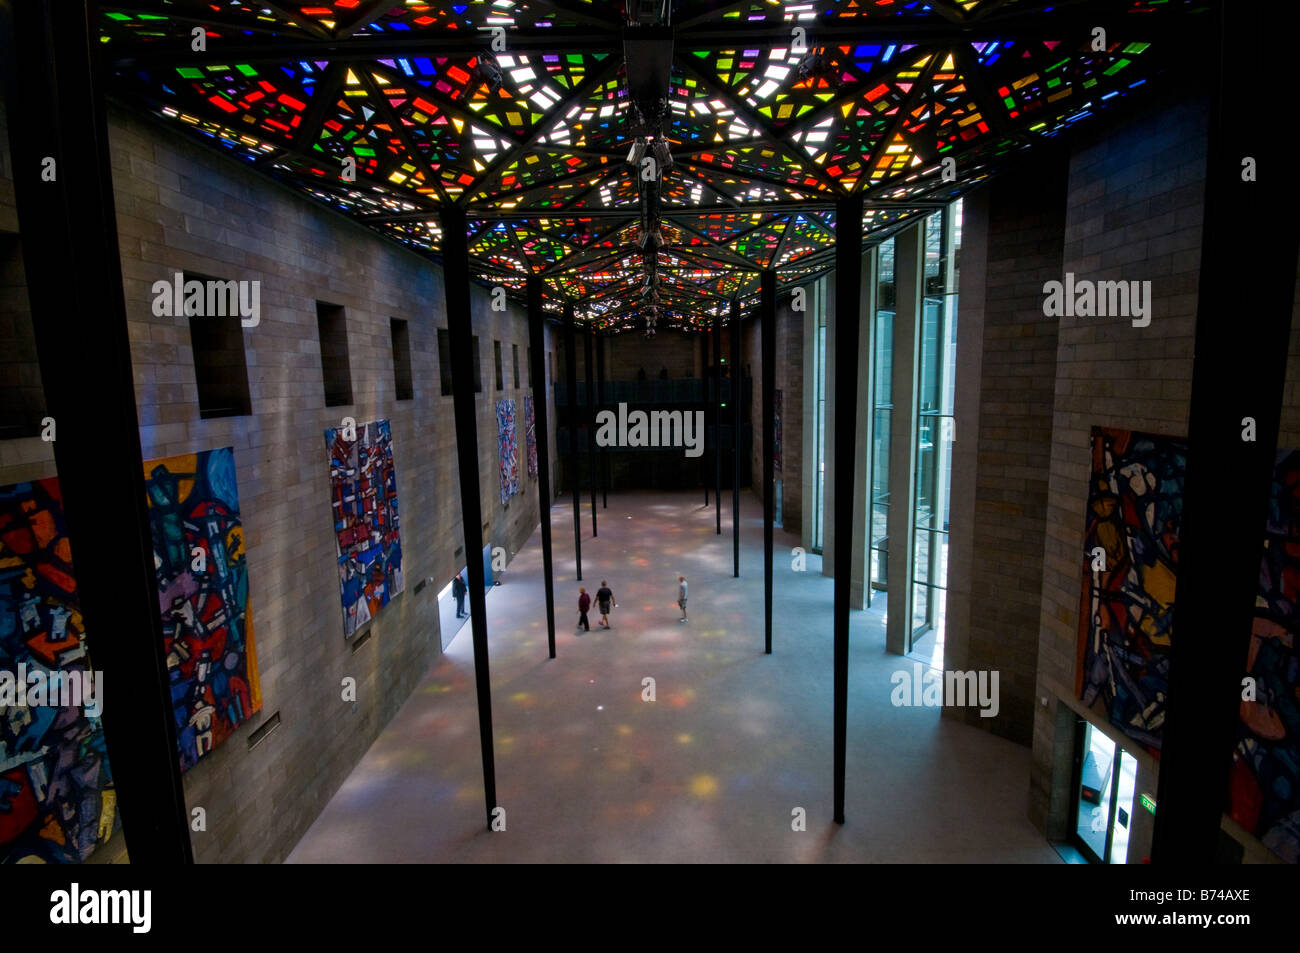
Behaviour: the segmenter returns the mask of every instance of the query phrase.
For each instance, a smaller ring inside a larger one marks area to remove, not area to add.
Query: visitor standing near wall
[[[608,621],[608,617],[613,601],[613,593],[608,587],[607,580],[602,580],[601,587],[596,594],[596,599],[601,616],[600,621],[600,625],[609,630],[611,627]]]
[[[467,591],[467,587],[459,572],[454,578],[452,582],[452,594],[456,601],[457,613],[457,618],[461,618],[465,616],[464,605],[464,599]]]
[[[687,622],[686,608],[688,589],[688,585],[684,576],[679,575],[679,593],[678,604],[682,614],[679,622]]]
[[[587,613],[591,603],[591,599],[583,587],[580,587],[580,594],[578,602],[579,616],[579,627],[589,632],[589,622]]]

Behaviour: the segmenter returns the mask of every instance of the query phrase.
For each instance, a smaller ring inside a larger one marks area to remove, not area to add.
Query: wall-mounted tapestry
[[[84,644],[84,632],[58,480],[54,478],[0,487],[0,862],[79,863],[112,834],[116,818],[115,795],[104,735],[95,705],[102,705],[104,684],[98,683]],[[84,695],[80,704],[49,704],[74,700],[90,683],[90,715]],[[58,699],[49,697],[54,672],[59,676]]]
[[[524,397],[527,464],[528,475],[534,478],[538,477],[538,461],[533,398],[529,396]]]
[[[1186,444],[1180,439],[1113,429],[1092,428],[1092,458],[1084,544],[1077,689],[1083,703],[1104,714],[1115,727],[1158,756],[1165,716],[1170,648],[1173,636],[1174,606]]]
[[[385,419],[349,428],[335,428],[324,431],[330,463],[330,482],[345,637],[350,637],[403,590],[402,557],[399,529],[397,492],[390,423]]]
[[[499,457],[499,471],[501,502],[506,503],[510,497],[519,492],[519,475],[515,415],[515,402],[511,400],[501,400],[496,403],[496,411],[498,427]]]
[[[781,473],[783,462],[782,423],[783,394],[781,389],[774,389],[773,459],[775,472]]]
[[[1252,637],[1245,672],[1254,679],[1254,699],[1242,698],[1230,788],[1230,816],[1281,858],[1291,863],[1300,863],[1300,654],[1297,650],[1297,638],[1300,634],[1300,451],[1278,451],[1264,537]]]
[[[221,743],[262,707],[251,613],[248,604],[248,575],[232,448],[224,448],[147,462],[144,467],[166,659],[182,771],[186,771]]]

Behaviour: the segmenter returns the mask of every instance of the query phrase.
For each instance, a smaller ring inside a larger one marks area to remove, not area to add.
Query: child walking
[[[578,627],[589,632],[590,628],[587,614],[591,604],[591,598],[586,592],[584,587],[580,587],[580,594],[578,602],[579,618]]]

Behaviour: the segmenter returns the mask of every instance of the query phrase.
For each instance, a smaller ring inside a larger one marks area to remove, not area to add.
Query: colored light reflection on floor
[[[690,793],[694,796],[701,799],[709,799],[715,797],[719,790],[719,784],[716,778],[710,775],[698,775],[691,780],[689,787]]]
[[[487,595],[497,800],[509,813],[508,835],[485,832],[471,629],[461,629],[294,851],[293,862],[631,862],[1024,860],[1055,862],[1055,855],[1024,817],[1023,791],[1030,753],[1013,744],[923,708],[899,709],[888,704],[895,659],[884,655],[880,612],[854,614],[850,674],[849,825],[831,842],[813,833],[830,823],[828,700],[832,580],[811,569],[779,582],[774,601],[775,656],[763,657],[761,573],[732,578],[730,535],[715,535],[712,509],[697,513],[698,499],[661,494],[612,498],[599,540],[583,536],[584,581],[573,580],[570,511],[554,509],[557,659],[547,658],[539,534],[515,556],[504,583]],[[593,591],[604,577],[623,602],[610,616],[615,630],[575,634],[577,586]],[[746,566],[761,565],[760,505],[746,496],[741,545]],[[679,573],[692,585],[691,622],[681,625],[675,600]],[[789,811],[796,804],[808,808],[808,835],[791,834]],[[895,790],[916,791],[916,800],[879,798],[881,777]],[[655,677],[657,701],[644,700],[642,679]],[[636,528],[618,521],[619,508],[636,512]]]

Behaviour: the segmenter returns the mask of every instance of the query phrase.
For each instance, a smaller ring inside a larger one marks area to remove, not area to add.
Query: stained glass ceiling
[[[782,284],[805,282],[833,266],[836,199],[862,195],[868,245],[993,176],[1010,157],[1127,98],[1155,78],[1173,76],[1207,5],[1196,0],[1033,3],[1028,0],[681,0],[667,3],[627,0],[633,17],[668,9],[672,43],[662,128],[673,158],[658,180],[656,202],[662,246],[643,253],[645,191],[627,152],[640,133],[623,49],[629,14],[626,3],[583,0],[319,0],[315,3],[251,0],[150,0],[103,6],[100,40],[113,70],[115,94],[419,252],[437,256],[443,239],[438,209],[452,203],[467,211],[470,258],[480,280],[522,295],[526,276],[542,277],[549,308],[573,298],[578,317],[610,331],[632,327],[643,309],[638,293],[649,256],[659,277],[659,325],[697,326],[756,295],[759,268],[774,268]]]

